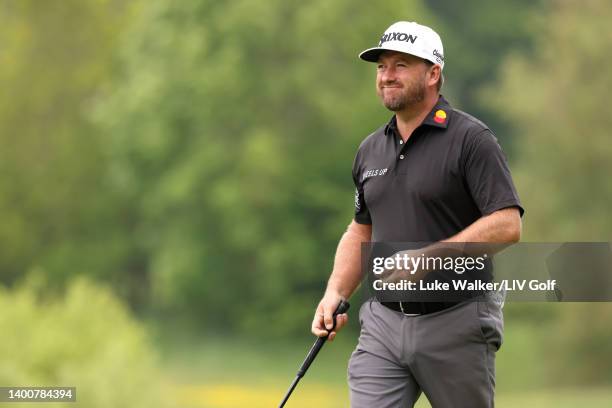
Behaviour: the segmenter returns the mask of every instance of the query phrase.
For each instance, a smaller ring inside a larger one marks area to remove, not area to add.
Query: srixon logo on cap
[[[412,35],[401,32],[393,32],[389,33],[385,33],[381,38],[378,47],[382,46],[385,42],[392,41],[402,41],[409,42],[413,44],[416,41],[417,37]]]

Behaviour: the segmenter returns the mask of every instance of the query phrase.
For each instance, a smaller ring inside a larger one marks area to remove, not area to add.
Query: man
[[[439,93],[443,80],[444,55],[441,39],[432,29],[412,22],[397,22],[386,30],[378,45],[361,53],[360,59],[377,63],[376,90],[384,106],[395,114],[390,121],[367,137],[360,146],[354,162],[353,176],[356,187],[355,216],[339,243],[332,272],[325,293],[316,310],[311,332],[323,337],[332,326],[332,314],[341,299],[348,299],[361,282],[361,242],[456,242],[513,243],[520,239],[522,209],[503,153],[492,133],[485,124],[465,113],[453,108]],[[389,302],[367,301],[360,309],[361,332],[358,344],[350,359],[348,373],[352,408],[371,408],[412,407],[423,391],[434,408],[461,407],[477,408],[493,406],[495,377],[494,372],[495,353],[501,345],[503,325],[501,304],[486,296],[482,302]],[[331,341],[347,321],[347,315],[338,315],[336,328],[329,335]]]

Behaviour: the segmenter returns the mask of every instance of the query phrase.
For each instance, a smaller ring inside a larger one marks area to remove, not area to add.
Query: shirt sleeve
[[[525,213],[513,182],[506,158],[497,140],[491,131],[487,129],[469,139],[466,151],[464,166],[465,178],[470,192],[482,215],[487,215],[504,208],[515,207],[519,209],[521,217]]]
[[[355,194],[354,203],[355,211],[354,220],[360,224],[372,224],[371,217],[366,204],[364,193],[363,184],[361,177],[360,152],[358,152],[354,160],[352,174],[355,187]]]

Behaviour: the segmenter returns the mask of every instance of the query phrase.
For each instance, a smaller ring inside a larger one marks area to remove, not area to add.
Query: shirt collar
[[[426,117],[422,124],[446,129],[448,125],[449,116],[452,108],[446,99],[441,95],[440,95],[437,103]]]
[[[436,104],[423,121],[421,125],[427,125],[445,129],[447,129],[450,112],[452,108],[446,99],[441,94]],[[387,135],[393,131],[397,133],[397,126],[396,117],[394,114],[385,127],[384,132]]]

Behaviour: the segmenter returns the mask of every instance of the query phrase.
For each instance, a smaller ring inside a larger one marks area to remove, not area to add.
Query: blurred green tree
[[[448,63],[445,67],[445,76],[447,81],[443,91],[451,96],[456,105],[486,122],[496,133],[508,152],[513,148],[513,140],[510,136],[513,132],[512,124],[503,113],[491,106],[488,100],[484,100],[478,96],[485,86],[497,86],[504,58],[509,51],[518,52],[527,52],[532,49],[537,26],[534,18],[546,11],[544,0],[519,0],[510,1],[502,0],[464,0],[460,1],[450,0],[426,0],[425,3],[431,11],[441,22],[439,30],[444,42],[445,52]]]
[[[317,1],[305,3],[279,1],[255,2],[245,0],[222,3],[209,1],[153,1],[124,43],[120,76],[114,94],[98,109],[97,118],[107,134],[112,157],[112,181],[133,203],[132,217],[148,255],[155,302],[174,316],[190,316],[218,326],[237,326],[260,333],[305,331],[329,274],[336,242],[352,216],[351,163],[360,140],[390,117],[375,99],[373,66],[358,61],[357,52],[376,43],[382,29],[404,15],[432,23],[419,1],[406,2],[401,8],[394,2]]]
[[[489,89],[482,97],[516,123],[515,180],[526,210],[524,229],[525,241],[610,241],[612,218],[609,214],[612,197],[612,184],[609,180],[612,169],[612,145],[608,137],[612,118],[607,112],[608,91],[612,86],[612,57],[607,51],[612,45],[612,34],[608,28],[612,4],[604,0],[579,2],[554,1],[548,13],[540,17],[534,51],[510,55],[502,65],[501,87]],[[560,357],[552,366],[551,378],[575,384],[579,383],[612,382],[612,332],[609,318],[612,314],[610,303],[587,304],[554,305],[559,319],[552,324],[549,347]],[[551,311],[550,305],[529,305],[533,316]]]
[[[0,245],[0,279],[6,283],[12,283],[30,269],[43,268],[49,275],[50,288],[60,288],[67,279],[77,273],[89,273],[115,282],[120,291],[132,293],[138,290],[129,280],[136,280],[141,287],[142,280],[124,272],[130,268],[122,268],[134,255],[122,214],[123,208],[120,195],[115,195],[106,180],[107,163],[104,147],[107,142],[87,119],[88,111],[105,92],[112,69],[112,56],[122,31],[135,11],[136,2],[128,3],[116,0],[43,2],[32,0],[0,2],[0,5],[0,115]]]
[[[537,19],[539,3],[410,1],[399,8],[395,2],[316,1],[306,4],[276,0],[260,4],[244,0],[228,2],[154,0],[144,7],[115,0],[50,2],[26,0],[0,3],[0,87],[0,135],[4,148],[0,153],[0,279],[11,284],[28,269],[42,268],[57,288],[75,274],[88,273],[113,283],[114,288],[134,305],[153,305],[172,317],[262,333],[304,332],[328,276],[337,239],[352,216],[351,162],[360,140],[390,117],[375,98],[373,65],[358,62],[357,52],[375,43],[382,29],[397,19],[414,20],[435,26],[443,36],[449,61],[445,88],[452,101],[476,114],[492,107],[499,118],[509,117],[523,134],[535,135],[521,149],[521,171],[516,172],[520,192],[528,209],[525,232],[531,239],[600,236],[610,229],[603,210],[610,191],[605,182],[607,149],[602,139],[605,117],[589,132],[588,149],[578,151],[568,132],[581,110],[594,107],[574,97],[580,61],[604,57],[585,45],[588,39],[567,39],[553,27],[532,52],[530,37],[550,29]],[[545,117],[556,117],[562,143],[529,104],[556,99],[561,89],[572,101],[559,100],[561,116],[546,105]],[[582,200],[588,187],[578,170],[588,169],[600,193]],[[572,69],[565,73],[548,55],[551,42]],[[603,77],[585,87],[600,102],[607,79]],[[495,83],[493,92],[481,99],[476,98],[483,82]],[[545,149],[552,143],[561,143],[561,157]],[[497,85],[496,67],[502,66],[503,88]],[[509,48],[522,52],[502,63]],[[557,68],[550,78],[543,76],[549,65]],[[560,199],[540,201],[543,192]],[[561,187],[561,179],[578,189]],[[584,49],[575,54],[572,41]],[[573,153],[588,154],[576,161]]]
[[[612,34],[604,29],[612,12],[612,6],[609,2],[593,0],[582,3],[557,1],[546,16],[541,16],[534,52],[513,54],[506,59],[502,67],[502,84],[486,91],[484,98],[516,124],[517,151],[514,157],[515,178],[526,209],[525,238],[529,240],[556,241],[609,241],[612,228],[612,219],[609,215],[612,192],[609,176],[612,172],[612,144],[607,140],[612,117],[605,113],[608,90],[612,85],[612,79],[607,68],[612,65],[612,58],[604,51],[612,42]]]

